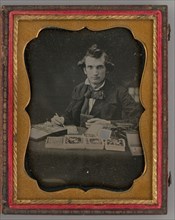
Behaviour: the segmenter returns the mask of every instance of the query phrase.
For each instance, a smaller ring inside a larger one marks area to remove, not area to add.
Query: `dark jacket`
[[[104,95],[104,99],[100,100],[98,99],[96,100],[90,113],[91,116],[92,114],[95,118],[99,118],[108,120],[112,121],[119,120],[135,121],[139,119],[141,112],[141,108],[140,104],[136,103],[132,97],[129,94],[126,88],[122,87],[121,86],[117,87],[109,81],[107,79],[103,88]],[[67,108],[64,116],[65,120],[65,124],[73,124],[79,126],[80,124],[80,117],[82,106],[84,102],[86,93],[89,85],[85,85],[84,82],[75,87],[72,94],[72,99],[68,107]]]

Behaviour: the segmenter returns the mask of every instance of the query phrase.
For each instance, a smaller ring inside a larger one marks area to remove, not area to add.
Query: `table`
[[[46,191],[55,191],[67,188],[80,188],[86,190],[93,188],[109,189],[116,191],[122,191],[128,189],[133,184],[133,180],[139,177],[142,173],[144,169],[144,156],[132,156],[130,152],[128,146],[125,152],[110,151],[102,150],[96,150],[74,149],[69,150],[61,149],[48,149],[44,147],[45,143],[45,139],[41,141],[29,141],[26,154],[25,161],[25,165],[27,173],[34,179],[37,180],[38,184],[40,188]]]

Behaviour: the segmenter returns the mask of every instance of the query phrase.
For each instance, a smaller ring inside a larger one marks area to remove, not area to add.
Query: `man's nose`
[[[93,74],[96,75],[98,74],[98,70],[95,66],[93,69]]]

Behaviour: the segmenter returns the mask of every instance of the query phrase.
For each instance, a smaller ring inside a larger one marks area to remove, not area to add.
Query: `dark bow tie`
[[[101,90],[97,90],[97,91],[92,89],[92,88],[89,87],[88,91],[85,93],[85,97],[89,99],[89,98],[98,99],[102,99],[100,100],[104,99],[105,95],[104,96],[104,92],[101,88]]]

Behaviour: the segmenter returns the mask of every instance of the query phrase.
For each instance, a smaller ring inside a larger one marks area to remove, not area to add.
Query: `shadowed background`
[[[111,58],[111,60],[115,65],[114,72],[107,74],[107,77],[114,82],[113,83],[122,85],[126,87],[139,87],[141,77],[143,70],[145,59],[145,53],[143,45],[133,37],[132,33],[127,28],[115,28],[108,30],[95,32],[87,29],[84,29],[80,31],[71,31],[55,28],[48,28],[42,30],[37,38],[28,43],[25,52],[25,63],[30,82],[31,90],[31,100],[27,109],[32,123],[40,123],[50,119],[56,112],[61,116],[71,99],[71,94],[74,87],[81,82],[85,80],[85,75],[81,69],[77,65],[78,61],[82,59],[89,47],[93,44],[97,44],[99,48],[100,48],[107,52]]]

